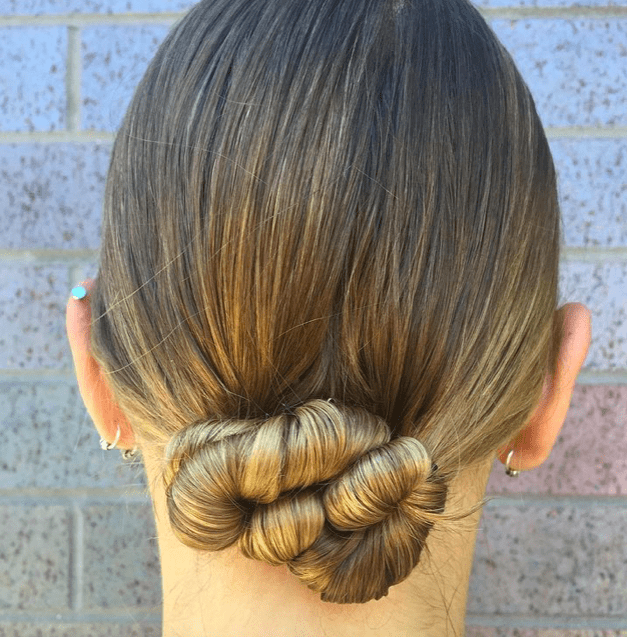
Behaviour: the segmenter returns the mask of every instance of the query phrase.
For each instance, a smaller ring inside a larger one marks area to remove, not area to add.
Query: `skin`
[[[166,511],[165,494],[160,481],[159,464],[148,445],[135,436],[132,426],[113,398],[102,371],[90,353],[91,310],[88,298],[78,301],[70,297],[67,305],[66,324],[80,392],[99,435],[111,443],[115,438],[118,424],[122,430],[116,449],[138,447],[142,454],[153,503],[162,570],[163,606],[163,637],[321,637],[325,635],[336,637],[388,637],[463,636],[467,594],[480,512],[457,523],[445,531],[432,530],[419,564],[408,578],[390,590],[386,597],[363,604],[331,604],[322,602],[317,594],[303,586],[285,567],[277,567],[245,558],[235,548],[205,554],[184,546],[171,532]],[[472,505],[483,497],[495,456],[505,464],[509,450],[514,449],[511,468],[526,471],[540,466],[548,457],[564,422],[578,375],[587,355],[591,338],[591,312],[582,303],[569,303],[556,310],[565,326],[556,377],[547,376],[542,398],[525,428],[505,447],[498,449],[479,466],[469,468],[450,484],[447,506]],[[90,292],[95,282],[90,279],[80,283]]]

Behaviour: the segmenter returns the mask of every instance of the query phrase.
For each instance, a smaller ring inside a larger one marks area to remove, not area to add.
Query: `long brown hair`
[[[155,446],[162,461],[171,527],[184,544],[213,551],[237,544],[246,556],[286,566],[326,601],[349,604],[379,598],[412,573],[431,527],[468,514],[444,511],[448,484],[462,469],[485,460],[524,426],[540,398],[545,375],[556,371],[558,327],[555,323],[561,229],[553,159],[531,96],[512,59],[468,0],[204,0],[170,31],[139,84],[114,144],[106,187],[99,272],[93,297],[92,348],[137,436]]]

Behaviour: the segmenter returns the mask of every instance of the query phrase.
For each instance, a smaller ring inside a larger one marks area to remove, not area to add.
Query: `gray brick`
[[[478,536],[469,592],[468,612],[479,614],[530,614],[544,616],[586,615],[625,617],[627,613],[627,546],[624,541],[624,530],[627,523],[627,507],[606,506],[584,507],[532,505],[521,504],[516,506],[488,505],[484,511]]]
[[[81,48],[83,64],[82,85],[82,128],[113,131],[119,127],[134,91],[158,48],[170,29],[166,26],[112,26],[83,28]]]
[[[67,44],[67,30],[63,27],[5,27],[0,30],[0,125],[3,131],[50,131],[63,129],[65,125],[66,94],[65,87]]]
[[[552,139],[551,148],[559,178],[558,185],[564,222],[564,239],[568,246],[602,246],[606,247],[627,246],[627,139]]]
[[[102,201],[111,148],[111,144],[87,143],[58,143],[54,144],[8,144],[0,147],[0,248],[26,249],[33,248],[98,249],[100,238]]]
[[[103,451],[99,445],[99,435],[82,402],[76,383],[39,380],[40,381],[6,382],[0,383],[0,484],[3,489],[28,488],[103,488],[132,486],[137,489],[146,489],[145,474],[141,462],[124,461],[118,451]]]
[[[110,13],[162,12],[185,11],[195,5],[198,0],[5,0],[2,9],[2,15],[23,15],[62,14],[74,12],[85,13],[112,14]]]
[[[560,305],[566,302],[576,301],[581,302],[588,306],[592,314],[592,340],[584,366],[588,370],[607,370],[627,368],[627,262],[595,264],[576,262],[564,262],[560,268]]]
[[[161,637],[162,632],[160,624],[137,623],[120,625],[113,625],[109,622],[100,624],[72,624],[68,623],[46,624],[30,624],[23,622],[0,622],[0,637]]]
[[[121,607],[138,607],[158,611],[161,605],[161,574],[152,505],[134,505],[129,507],[101,505],[84,508],[85,525],[84,574],[84,609],[99,609]]]
[[[65,308],[69,295],[67,266],[57,264],[43,265],[29,265],[7,262],[0,264],[0,369],[32,368],[72,368],[71,355],[65,331]]]
[[[66,508],[61,506],[0,506],[0,562],[2,566],[0,573],[0,610],[67,610],[69,601],[69,551],[71,518]]]
[[[613,19],[560,20],[556,19],[494,20],[491,26],[510,53],[530,88],[544,126],[623,126],[627,124],[627,20],[617,18]]]

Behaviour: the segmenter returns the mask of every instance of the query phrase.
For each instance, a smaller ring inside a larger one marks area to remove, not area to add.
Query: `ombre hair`
[[[245,556],[285,566],[326,602],[361,603],[380,598],[415,569],[430,530],[478,511],[445,511],[449,483],[462,471],[488,459],[523,428],[540,399],[546,374],[555,374],[560,328],[556,321],[561,221],[552,156],[529,90],[505,48],[468,0],[203,0],[192,9],[167,35],[137,88],[113,147],[106,187],[99,270],[92,298],[92,351],[137,436],[151,445],[160,460],[172,532],[187,546],[214,552],[236,544]]]

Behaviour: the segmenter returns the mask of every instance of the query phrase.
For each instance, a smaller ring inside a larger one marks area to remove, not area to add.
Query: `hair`
[[[236,544],[246,557],[283,565],[328,603],[360,603],[380,598],[415,569],[431,528],[470,514],[445,510],[448,485],[461,471],[491,457],[523,428],[540,399],[546,374],[556,371],[560,327],[556,322],[561,221],[553,159],[529,90],[509,55],[477,10],[466,0],[206,0],[197,4],[167,35],[138,86],[114,143],[106,185],[99,269],[93,296],[92,351],[136,434],[159,451],[171,527],[181,543],[214,552]]]

